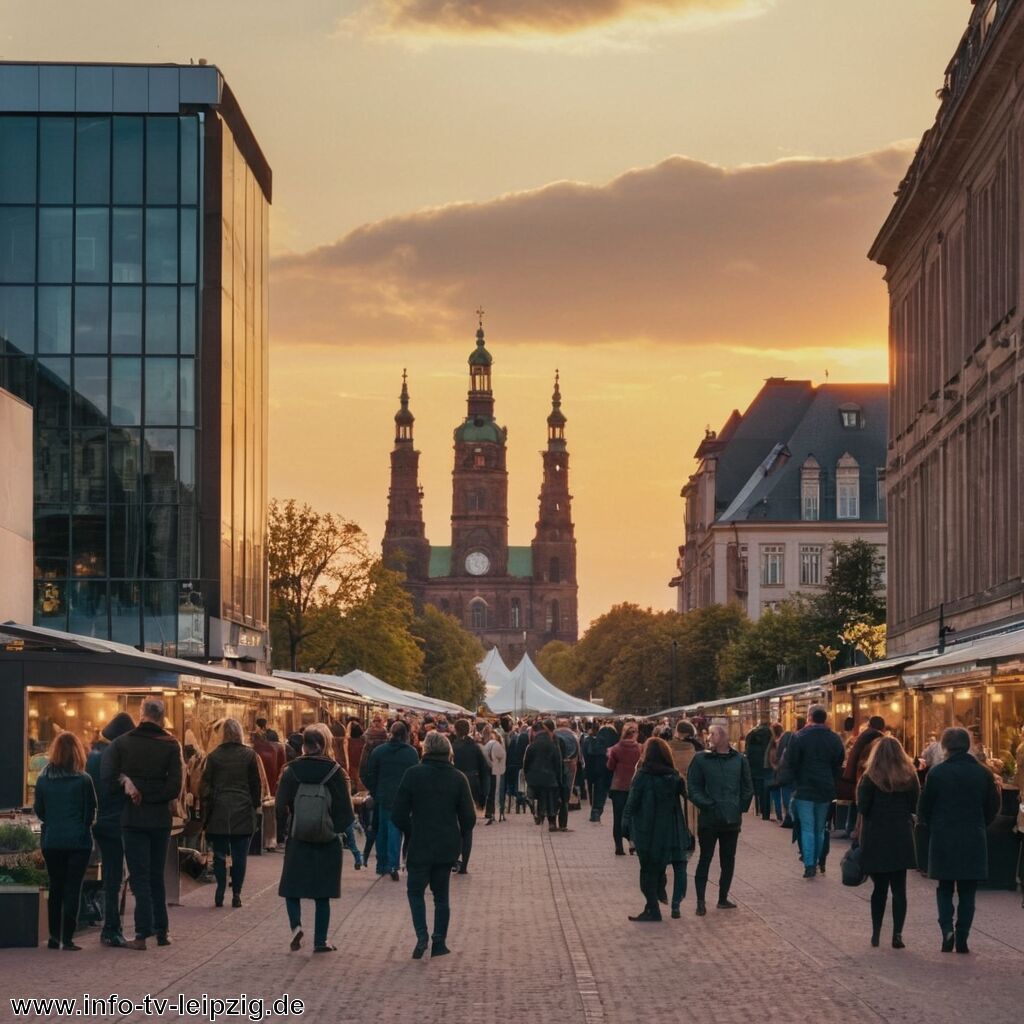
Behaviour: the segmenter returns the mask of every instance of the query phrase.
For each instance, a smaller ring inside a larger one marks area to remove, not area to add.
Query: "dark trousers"
[[[600,820],[609,794],[610,777],[607,773],[591,778],[591,820]]]
[[[535,818],[540,819],[547,818],[549,824],[555,824],[559,810],[561,799],[561,788],[557,786],[535,788],[536,807]]]
[[[232,862],[230,871],[232,892],[237,895],[241,892],[245,877],[249,845],[251,840],[251,834],[241,835],[232,835],[208,834],[207,838],[213,850],[214,855],[213,868],[218,895],[223,896],[227,883],[227,861],[229,854]]]
[[[736,851],[739,837],[739,829],[735,828],[699,827],[698,832],[700,855],[695,875],[695,882],[697,899],[704,901],[710,866],[714,856],[716,843],[719,849],[720,879],[719,884],[719,901],[725,900],[729,893],[734,872]]]
[[[124,877],[124,848],[119,828],[116,832],[98,831],[94,830],[94,837],[100,850],[104,899],[104,914],[102,936],[110,938],[121,934],[120,904],[120,892]]]
[[[659,903],[659,895],[665,883],[666,863],[640,856],[640,887],[645,899],[645,910],[649,914],[660,919],[661,915]]]
[[[83,880],[92,849],[43,849],[43,855],[49,876],[48,921],[50,939],[68,944],[72,942],[77,925]]]
[[[610,794],[613,812],[613,839],[617,850],[622,849],[622,842],[624,837],[622,826],[623,814],[628,797],[628,791],[617,790],[613,790]]]
[[[516,807],[521,808],[526,804],[525,798],[519,787],[519,776],[522,766],[520,765],[509,765],[505,777],[505,801],[509,810],[511,810],[514,801]]]
[[[893,934],[901,934],[907,913],[907,871],[903,870],[892,872],[871,874],[873,889],[871,897],[871,911],[873,932],[877,935],[881,930],[889,891],[892,891]]]
[[[407,893],[413,924],[417,939],[425,941],[430,936],[435,943],[445,941],[450,919],[450,904],[449,893],[452,870],[452,865],[446,864],[409,865],[407,871]],[[434,901],[434,926],[432,936],[428,933],[426,910],[425,892],[428,884]]]
[[[466,870],[471,855],[473,842],[473,830],[469,829],[462,834],[461,845],[460,867]]]
[[[147,938],[156,933],[167,933],[168,923],[164,877],[165,864],[170,833],[170,829],[134,829],[124,828],[122,835],[130,885],[135,901],[134,917],[136,938]]]
[[[485,816],[488,818],[494,818],[495,812],[498,783],[498,776],[492,773],[490,777],[485,808]]]
[[[937,895],[938,919],[943,935],[955,932],[957,936],[965,940],[969,935],[975,912],[975,903],[978,884],[976,880],[943,880],[938,882]],[[956,921],[954,929],[954,888],[958,896],[956,911]]]
[[[770,820],[771,814],[773,782],[771,775],[765,775],[761,781],[762,791],[761,812],[763,820]]]
[[[330,900],[326,897],[314,899],[315,908],[314,925],[314,946],[326,946],[330,920]],[[287,897],[286,902],[286,908],[292,930],[301,926],[301,901],[297,898]]]

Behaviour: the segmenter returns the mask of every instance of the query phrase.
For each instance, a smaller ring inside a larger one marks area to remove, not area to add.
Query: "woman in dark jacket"
[[[535,822],[538,826],[547,818],[550,832],[558,831],[557,818],[562,782],[563,765],[560,748],[554,738],[554,723],[547,719],[527,748],[524,757],[523,770],[531,796],[536,801]],[[546,728],[549,721],[551,728]]]
[[[257,824],[257,811],[261,803],[261,784],[257,752],[242,743],[242,726],[236,719],[225,719],[222,730],[223,740],[208,756],[202,776],[200,792],[206,834],[214,853],[215,907],[222,907],[227,883],[227,857],[231,858],[232,907],[240,907],[249,846]]]
[[[34,812],[42,823],[41,846],[49,877],[48,915],[49,931],[48,949],[81,950],[72,940],[77,926],[82,885],[92,848],[91,830],[97,805],[93,782],[85,771],[86,753],[80,740],[72,732],[62,732],[54,740],[49,751],[47,764],[38,777],[34,793]]]
[[[330,921],[330,899],[340,897],[342,857],[341,835],[354,820],[349,781],[344,771],[327,752],[324,733],[315,725],[303,732],[303,755],[288,765],[281,777],[276,798],[278,810],[287,808],[292,816],[292,833],[287,842],[278,895],[284,897],[292,931],[291,950],[299,950],[303,936],[300,899],[312,899],[315,903],[314,952],[321,953],[334,951],[327,938]],[[320,842],[307,841],[296,837],[295,801],[301,786],[321,786],[326,787],[330,800],[330,815],[333,838]]]
[[[928,830],[928,876],[938,881],[937,900],[943,952],[969,953],[968,940],[974,915],[977,884],[988,875],[987,827],[997,815],[1000,802],[993,775],[970,755],[970,734],[963,728],[949,728],[942,733],[941,742],[946,758],[928,772],[918,810],[919,820]],[[954,889],[959,897],[954,927]]]
[[[907,912],[906,880],[908,870],[916,867],[913,819],[921,792],[913,763],[896,739],[884,736],[874,744],[857,791],[857,803],[860,816],[860,837],[862,869],[871,876],[874,887],[871,898],[872,932],[871,945],[878,947],[889,889],[892,893],[893,932],[892,947],[903,949],[902,932]]]
[[[646,902],[644,910],[629,920],[640,922],[662,921],[658,900],[664,898],[663,890],[667,865],[673,864],[674,884],[672,900],[672,918],[680,917],[679,905],[686,892],[685,858],[690,843],[681,802],[685,786],[674,766],[671,750],[665,740],[654,736],[646,742],[642,760],[632,782],[623,814],[623,825],[636,847],[640,863],[640,886]]]
[[[363,738],[364,730],[358,720],[354,719],[348,724],[348,738],[347,743],[352,789],[354,793],[364,788],[360,776],[360,768],[365,742]]]
[[[622,820],[625,807],[635,770],[641,754],[641,748],[637,740],[638,728],[636,722],[630,722],[623,727],[621,740],[609,749],[606,764],[607,769],[611,776],[610,790],[613,812],[613,837],[616,855],[625,855],[623,844],[624,834]],[[630,840],[630,853],[634,852],[634,845]]]

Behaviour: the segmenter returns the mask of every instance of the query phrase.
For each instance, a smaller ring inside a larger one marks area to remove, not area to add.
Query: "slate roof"
[[[849,452],[860,468],[860,521],[884,521],[877,498],[877,470],[885,467],[887,436],[888,390],[885,384],[825,384],[815,387],[808,381],[783,381],[774,378],[767,382],[718,455],[716,484],[716,521],[798,521],[801,517],[801,468],[810,455],[820,466],[820,521],[836,521],[836,466],[842,456]],[[859,408],[863,425],[856,428],[843,427],[840,412],[845,405]]]

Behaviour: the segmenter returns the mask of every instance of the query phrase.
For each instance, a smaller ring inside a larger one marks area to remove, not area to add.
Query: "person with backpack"
[[[279,887],[279,895],[285,899],[292,934],[290,949],[299,951],[304,933],[301,920],[301,899],[311,899],[315,902],[314,953],[332,952],[337,948],[328,943],[330,916],[330,899],[340,898],[342,859],[341,836],[354,821],[349,780],[345,772],[328,751],[323,733],[313,725],[303,732],[302,756],[291,762],[281,776],[276,797],[277,809],[290,811],[291,825]]]

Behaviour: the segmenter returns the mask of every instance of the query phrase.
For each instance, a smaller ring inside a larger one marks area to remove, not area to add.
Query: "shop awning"
[[[112,641],[78,635],[36,626],[29,626],[8,622],[0,625],[0,657],[3,652],[3,646],[13,641],[22,641],[25,650],[50,651],[61,654],[80,655],[132,667],[145,668],[177,676],[189,676],[215,680],[253,689],[274,689],[278,687],[273,677],[190,660],[169,657],[139,650],[133,647]],[[316,690],[309,690],[305,695],[316,696]]]
[[[527,711],[590,716],[607,716],[615,713],[610,709],[584,700],[566,693],[556,687],[546,679],[526,653],[510,675],[508,680],[492,695],[487,698],[487,705],[495,714],[520,713]]]
[[[439,714],[472,714],[468,710],[456,704],[397,688],[362,670],[354,670],[341,677],[318,673],[298,673],[275,671],[273,678],[298,681],[320,688],[336,689],[363,697],[394,709],[406,709]]]
[[[1024,628],[1016,628],[1010,631],[957,645],[943,653],[920,661],[905,671],[904,676],[907,686],[924,685],[932,679],[944,678],[1008,663],[1024,661]]]

